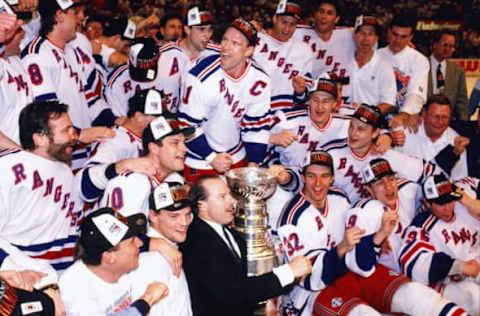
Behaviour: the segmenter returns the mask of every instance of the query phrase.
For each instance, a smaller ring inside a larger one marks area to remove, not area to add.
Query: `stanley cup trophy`
[[[226,175],[228,184],[233,194],[237,201],[236,208],[236,214],[234,220],[234,229],[241,233],[247,244],[247,254],[248,276],[257,276],[271,271],[278,265],[275,251],[266,244],[266,236],[268,228],[268,221],[265,200],[271,196],[275,191],[277,184],[276,179],[269,174],[267,169],[259,168],[239,168],[228,171]]]

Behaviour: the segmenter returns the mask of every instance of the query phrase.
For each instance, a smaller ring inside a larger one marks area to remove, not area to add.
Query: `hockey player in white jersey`
[[[354,104],[360,104],[364,103],[377,106],[384,115],[394,111],[396,91],[396,85],[393,67],[382,57],[376,51],[375,46],[378,42],[379,30],[378,20],[374,17],[361,15],[356,18],[355,25],[354,39],[356,48],[348,66],[350,77],[349,83],[342,88],[342,97],[347,98],[345,103]]]
[[[157,172],[156,168],[154,163],[149,159],[144,157],[140,158],[143,152],[142,135],[145,128],[155,117],[163,114],[168,115],[162,111],[162,96],[160,91],[153,89],[139,90],[133,97],[129,99],[129,109],[127,113],[127,120],[120,126],[114,127],[115,137],[98,144],[93,151],[91,156],[80,172],[76,175],[76,179],[81,189],[81,196],[83,200],[92,203],[102,196],[107,181],[118,174],[123,174],[127,172],[140,172],[152,176]]]
[[[413,315],[434,315],[451,312],[465,313],[461,308],[443,299],[434,291],[422,285],[412,282],[404,276],[396,274],[381,266],[367,277],[360,277],[347,269],[346,255],[364,238],[365,230],[355,226],[345,228],[346,212],[350,206],[348,199],[342,190],[332,188],[334,170],[332,157],[323,151],[313,152],[303,172],[305,184],[304,190],[290,201],[283,212],[277,228],[280,239],[283,241],[285,255],[289,260],[294,256],[304,254],[312,261],[312,273],[290,292],[291,304],[287,304],[285,312],[294,315],[377,315],[381,312],[401,312]],[[388,221],[384,220],[378,237],[380,243],[388,233]],[[409,295],[415,290],[422,294],[423,304],[417,304],[417,296]],[[373,247],[369,248],[364,251],[373,252]]]
[[[0,187],[0,211],[2,215],[0,220],[1,270],[9,269],[20,270],[29,269],[49,273],[36,287],[39,288],[57,282],[57,273],[61,272],[73,263],[73,250],[76,238],[78,221],[82,218],[82,206],[77,197],[78,193],[73,185],[73,175],[69,165],[72,158],[72,152],[78,137],[67,113],[67,106],[53,101],[39,101],[27,105],[22,111],[19,118],[21,144],[24,149],[3,150],[0,165],[2,176]],[[51,289],[46,292],[53,297],[58,297],[58,292]]]
[[[176,172],[181,172],[184,168],[184,162],[187,149],[185,145],[185,138],[190,136],[194,133],[194,129],[190,127],[184,128],[180,128],[176,120],[167,120],[164,116],[159,116],[150,123],[144,131],[142,137],[143,149],[143,157],[148,158],[155,165],[156,173],[151,176],[137,172],[121,174],[117,174],[106,183],[105,190],[102,198],[99,203],[100,206],[110,206],[115,210],[120,212],[127,211],[133,207],[138,211],[148,215],[148,198],[152,190],[162,183],[166,181],[178,182],[183,183],[183,178]]]
[[[150,38],[137,38],[132,43],[129,54],[129,61],[127,64],[117,67],[109,76],[105,90],[105,96],[115,115],[122,116],[126,115],[128,108],[128,101],[137,91],[152,88],[162,91],[165,97],[165,107],[171,111],[175,111],[178,105],[179,99],[178,85],[181,77],[180,68],[172,52],[168,50],[164,51],[158,47],[154,40]]]
[[[378,108],[363,104],[361,104],[352,116],[348,132],[348,138],[333,141],[324,148],[333,156],[335,168],[335,184],[344,190],[348,195],[352,202],[356,203],[359,199],[369,197],[369,194],[364,185],[361,176],[361,172],[365,167],[370,159],[382,157],[386,159],[392,167],[392,169],[402,177],[415,182],[421,182],[429,175],[443,172],[437,165],[412,156],[408,156],[392,149],[387,150],[384,154],[377,154],[372,152],[373,141],[379,135],[381,127],[383,123],[383,117]]]
[[[221,44],[221,54],[207,57],[190,70],[183,83],[182,98],[179,110],[179,121],[184,126],[197,126],[195,137],[187,142],[188,151],[186,160],[185,176],[187,181],[192,181],[201,174],[223,173],[232,168],[244,166],[249,162],[260,163],[264,158],[268,142],[270,121],[269,117],[270,99],[270,78],[259,66],[250,59],[253,53],[257,37],[255,28],[248,22],[242,19],[236,19],[225,31]]]
[[[92,122],[102,115],[104,111],[110,111],[105,108],[98,112],[96,107],[89,107],[85,90],[86,81],[81,68],[83,61],[71,50],[67,49],[67,43],[76,37],[76,28],[79,23],[75,8],[80,4],[72,1],[46,0],[39,3],[39,11],[42,16],[40,34],[22,50],[22,62],[26,70],[32,88],[32,92],[35,100],[58,100],[69,105],[69,115],[76,128],[82,129],[91,127]],[[88,157],[90,150],[89,146],[78,146],[73,156],[73,169],[79,168]]]
[[[478,223],[458,200],[461,198],[461,193],[455,192],[456,188],[443,174],[427,178],[423,186],[426,210],[417,215],[405,233],[404,244],[401,250],[399,262],[404,273],[413,279],[433,287],[445,296],[463,306],[474,315],[480,315],[480,283],[479,279],[480,267],[480,248],[478,243],[479,229]]]
[[[399,250],[402,244],[402,235],[405,229],[409,226],[415,215],[415,213],[420,204],[421,192],[419,185],[408,180],[396,177],[387,160],[380,158],[375,158],[370,161],[362,172],[362,180],[373,199],[363,199],[356,203],[352,209],[347,212],[346,222],[346,226],[357,226],[365,230],[365,235],[371,235],[378,231],[382,223],[382,217],[385,212],[389,213],[392,221],[396,222],[395,226],[384,245],[385,249],[377,260],[368,256],[367,252],[363,253],[361,244],[353,251],[347,255],[347,262],[358,271],[362,273],[374,268],[377,262],[389,268],[397,273],[402,273],[398,263],[398,256]],[[370,253],[370,255],[376,256],[376,254]],[[357,263],[357,261],[362,262],[362,264]]]
[[[479,230],[478,221],[474,219],[465,207],[458,201],[461,197],[461,193],[455,192],[456,188],[443,174],[427,178],[423,186],[426,210],[417,215],[405,233],[404,245],[401,250],[399,261],[404,273],[413,279],[433,287],[445,297],[462,305],[473,315],[480,315],[480,248],[478,242]]]
[[[253,58],[258,63],[263,67],[268,75],[275,80],[275,84],[271,88],[271,106],[272,110],[281,110],[291,108],[294,104],[294,88],[292,83],[294,78],[299,77],[303,79],[297,79],[311,83],[312,79],[312,70],[313,54],[306,43],[292,37],[297,24],[301,17],[301,9],[299,4],[293,1],[281,0],[277,6],[276,12],[273,17],[273,23],[272,27],[264,31],[258,33],[258,37]]]
[[[378,50],[379,55],[386,59],[394,68],[397,86],[396,109],[399,113],[391,124],[396,125],[401,124],[412,127],[418,120],[418,114],[421,110],[422,105],[427,101],[427,91],[428,73],[430,68],[428,59],[418,51],[407,45],[411,42],[415,30],[416,22],[412,16],[408,15],[399,15],[394,17],[390,25],[388,32],[389,45]]]
[[[0,148],[11,148],[16,147],[20,148],[18,120],[19,115],[24,106],[33,101],[33,96],[28,78],[20,59],[20,42],[23,38],[25,33],[22,28],[18,27],[7,39],[6,37],[0,45],[3,45],[4,51],[0,58]]]
[[[349,77],[347,66],[353,55],[355,48],[352,32],[349,28],[336,28],[335,25],[340,21],[340,14],[336,0],[322,0],[317,2],[313,13],[315,24],[313,28],[309,26],[298,26],[293,36],[294,39],[301,40],[309,45],[314,55],[313,68],[312,77],[316,78],[323,73],[331,73],[340,78]]]

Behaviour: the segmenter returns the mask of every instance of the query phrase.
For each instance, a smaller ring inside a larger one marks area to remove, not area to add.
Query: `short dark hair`
[[[39,32],[39,35],[45,37],[52,31],[54,27],[57,23],[56,18],[56,11],[58,10],[50,10],[44,13],[42,11],[41,20],[41,24]]]
[[[440,41],[444,34],[445,35],[449,35],[454,37],[455,38],[455,42],[457,42],[456,34],[452,31],[448,30],[441,30],[434,33],[434,34],[432,43],[436,43]]]
[[[316,0],[318,1],[314,1],[313,6],[312,4],[313,12],[317,12],[322,4],[329,4],[335,8],[336,16],[339,16],[340,11],[339,4],[337,1],[333,0]]]
[[[175,19],[181,20],[182,24],[185,24],[184,20],[182,16],[178,11],[173,10],[171,11],[167,11],[160,21],[160,25],[161,27],[165,27],[167,22],[170,20]]]
[[[424,105],[422,110],[427,112],[431,104],[433,104],[448,105],[451,109],[451,104],[449,100],[446,95],[442,94],[435,94],[430,97],[427,100],[426,104]]]
[[[207,199],[208,197],[208,193],[206,188],[204,184],[206,181],[214,179],[219,179],[221,178],[217,175],[206,175],[199,177],[193,184],[189,191],[189,198],[192,204],[192,211],[194,214],[198,214],[199,209],[198,207],[198,203]]]
[[[405,12],[395,16],[392,20],[390,24],[390,28],[395,27],[410,27],[411,29],[411,34],[413,34],[414,33],[416,28],[417,20],[416,16],[411,13]]]
[[[82,244],[78,238],[74,250],[74,259],[77,260],[82,260],[82,262],[86,265],[94,266],[98,266],[101,265],[102,255],[103,257],[103,252],[99,254],[95,255],[89,255],[85,250]],[[110,252],[114,251],[118,249],[119,245],[117,245],[106,251],[106,252]]]
[[[49,120],[59,118],[64,113],[68,113],[68,105],[55,101],[34,101],[26,106],[20,113],[19,120],[19,129],[20,143],[25,150],[32,150],[36,148],[33,138],[33,134],[38,133],[49,135],[50,130]]]

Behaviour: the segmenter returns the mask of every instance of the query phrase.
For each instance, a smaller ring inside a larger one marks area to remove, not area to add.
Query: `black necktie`
[[[231,239],[227,231],[227,228],[224,226],[222,226],[223,232],[224,235],[232,252],[237,259],[240,259],[240,257],[234,247]]]
[[[438,64],[437,71],[437,90],[441,90],[441,88],[443,88],[445,82],[443,74],[441,70],[441,64]]]

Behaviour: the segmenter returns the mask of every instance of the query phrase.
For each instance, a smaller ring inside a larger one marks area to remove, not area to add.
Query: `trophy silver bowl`
[[[270,272],[278,265],[275,251],[266,243],[266,236],[268,233],[268,220],[265,200],[272,196],[276,189],[277,184],[276,179],[269,174],[267,169],[259,168],[246,167],[231,170],[226,173],[227,182],[233,195],[237,199],[236,208],[236,214],[234,220],[234,229],[238,231],[246,241],[247,247],[247,252],[248,276],[255,276]]]

